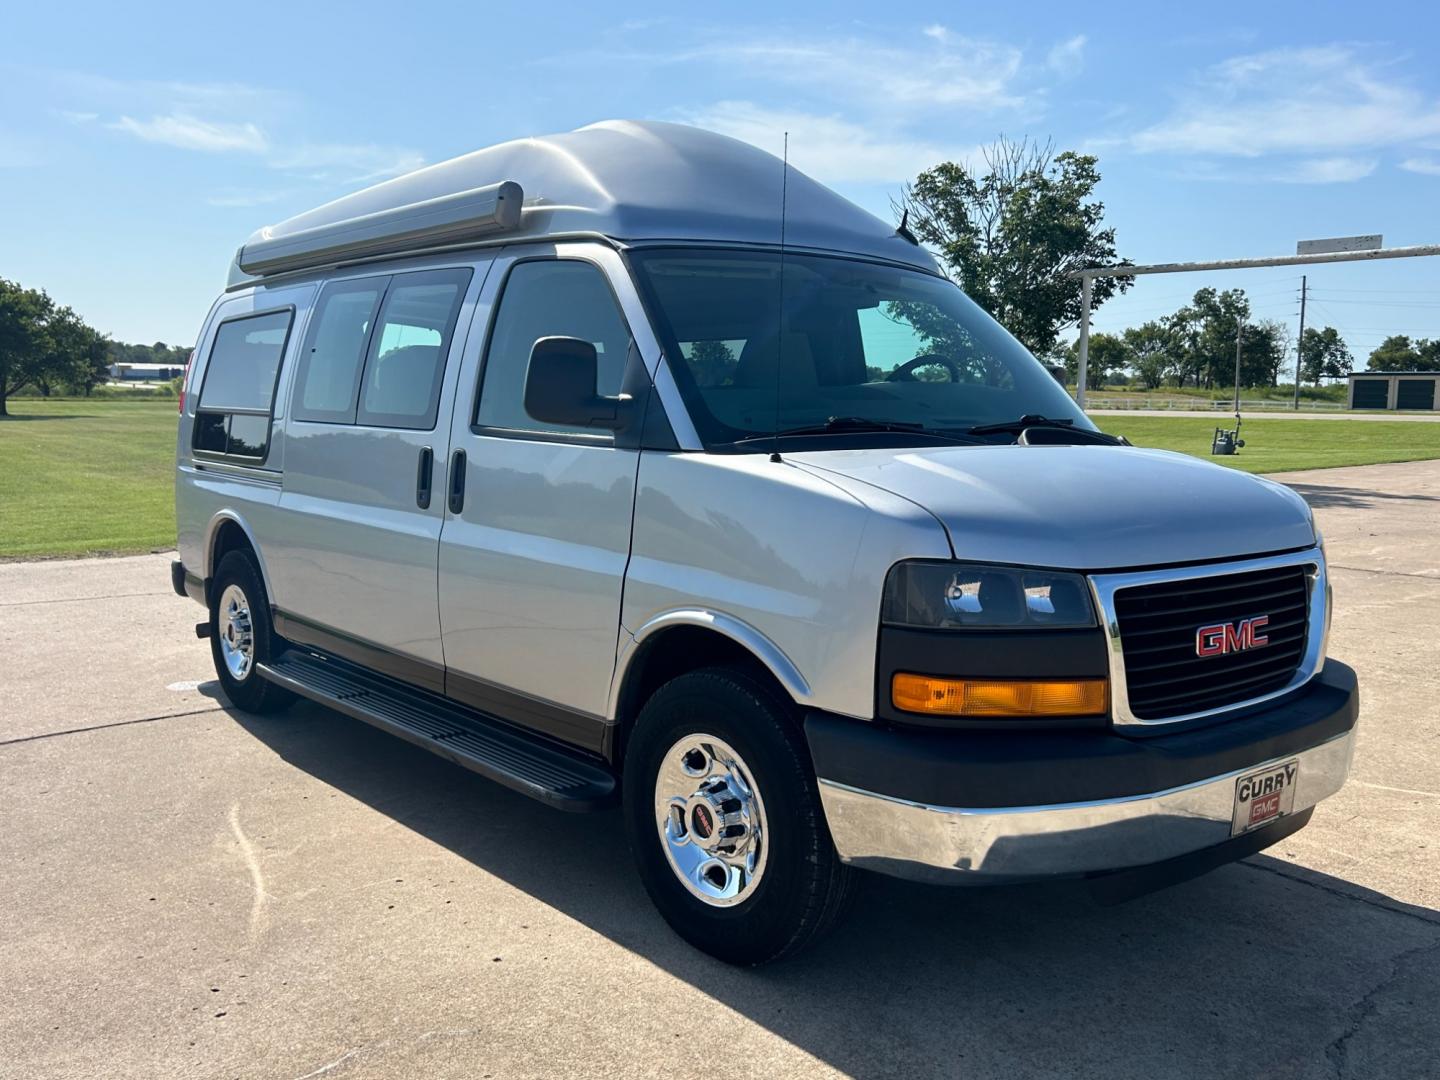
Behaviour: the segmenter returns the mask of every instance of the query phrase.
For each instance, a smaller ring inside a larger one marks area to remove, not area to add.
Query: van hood
[[[785,459],[833,481],[864,502],[867,488],[880,488],[922,506],[943,523],[958,559],[1079,570],[1128,568],[1248,556],[1306,547],[1317,541],[1310,509],[1298,494],[1279,484],[1178,453],[1129,447],[1004,445],[822,451],[787,454]]]

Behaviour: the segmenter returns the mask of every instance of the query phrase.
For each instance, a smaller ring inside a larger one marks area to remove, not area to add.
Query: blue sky
[[[22,4],[6,12],[0,53],[0,275],[45,289],[121,340],[191,342],[237,245],[254,229],[394,174],[515,136],[564,130],[613,116],[691,121],[777,151],[788,128],[794,164],[882,216],[903,180],[943,159],[965,159],[998,134],[1030,136],[1099,155],[1103,198],[1122,255],[1141,262],[1286,254],[1300,238],[1382,232],[1387,246],[1440,242],[1440,7],[1418,3],[1338,4],[1218,3],[1195,5],[732,3],[719,8],[660,5],[376,4],[352,1],[331,11],[317,4],[174,5]],[[1337,326],[1360,361],[1387,331],[1440,337],[1440,259],[1310,268],[1310,324]],[[1098,313],[1097,326],[1114,329],[1171,310],[1202,284],[1245,286],[1259,316],[1294,320],[1299,271],[1286,269],[1148,279]]]

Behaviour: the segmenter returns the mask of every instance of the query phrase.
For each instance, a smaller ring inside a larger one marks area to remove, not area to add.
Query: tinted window
[[[434,428],[446,357],[460,307],[471,273],[468,269],[399,275],[393,278],[385,298],[362,381],[358,422],[366,425],[425,429]]]
[[[357,390],[366,349],[388,278],[378,277],[330,284],[322,293],[310,326],[298,373],[294,412],[296,419],[349,423],[355,420]]]
[[[199,400],[199,408],[221,411],[244,409],[268,413],[272,405],[278,370],[293,313],[286,310],[230,320],[219,325],[210,355]]]
[[[523,409],[523,388],[531,350],[538,339],[550,336],[570,336],[594,343],[597,351],[598,367],[597,392],[605,396],[619,393],[631,338],[603,273],[592,264],[576,261],[544,260],[518,263],[512,270],[505,286],[489,343],[476,419],[479,425],[523,430],[595,433],[588,429],[552,425],[532,419]]]
[[[696,428],[707,446],[765,452],[764,437],[780,431],[818,427],[837,417],[853,417],[963,436],[968,428],[1036,413],[1072,421],[1079,428],[1094,429],[1058,383],[1023,347],[952,283],[919,271],[849,259],[771,253],[656,249],[631,255],[639,286],[648,292],[667,356],[682,358],[671,366]],[[829,445],[870,445],[865,437],[838,431]]]
[[[197,451],[263,461],[267,455],[271,415],[277,378],[294,313],[290,309],[228,320],[218,327],[203,378],[195,420],[193,446]]]

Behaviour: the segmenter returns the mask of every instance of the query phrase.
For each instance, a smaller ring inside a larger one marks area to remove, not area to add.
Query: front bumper
[[[1237,777],[1268,765],[1298,759],[1299,773],[1290,823],[1297,827],[1312,807],[1341,788],[1351,765],[1359,695],[1353,670],[1332,661],[1304,690],[1280,703],[1213,727],[1165,736],[1129,737],[1111,733],[1037,731],[1017,734],[984,732],[922,733],[882,729],[833,717],[811,716],[806,725],[828,823],[839,854],[844,862],[902,877],[955,884],[983,884],[1092,875],[1176,860],[1207,849],[1234,850],[1238,859],[1266,844],[1231,844],[1231,825]],[[1248,835],[1277,840],[1293,830],[1282,820]]]

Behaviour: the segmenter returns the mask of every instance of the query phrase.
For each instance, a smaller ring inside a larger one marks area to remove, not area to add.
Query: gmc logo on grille
[[[1268,636],[1261,632],[1269,623],[1269,616],[1256,616],[1233,623],[1222,623],[1198,627],[1196,633],[1196,655],[1203,658],[1243,651],[1264,646],[1269,643]]]

